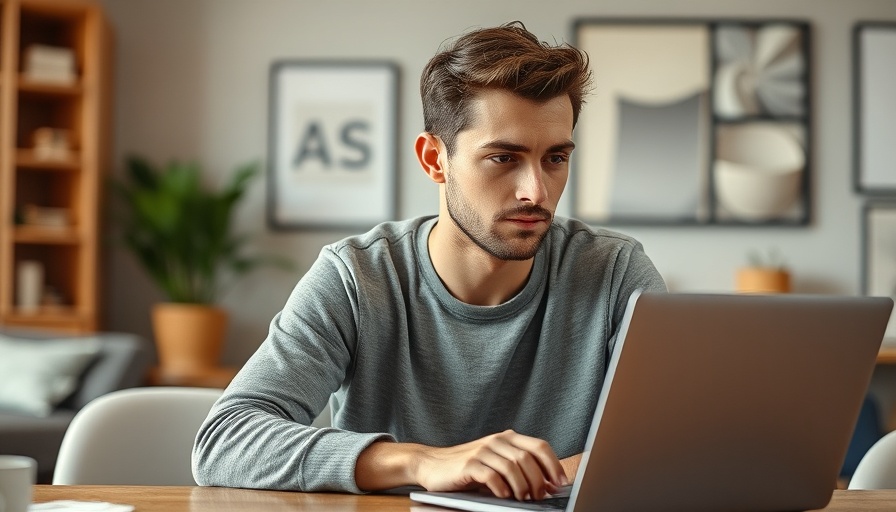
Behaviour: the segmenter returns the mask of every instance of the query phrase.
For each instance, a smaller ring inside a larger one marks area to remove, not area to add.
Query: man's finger
[[[500,498],[510,498],[513,494],[512,490],[508,486],[506,481],[497,471],[481,462],[471,469],[471,478],[476,482],[486,487],[496,496]]]
[[[503,440],[496,443],[494,447],[496,453],[500,456],[506,459],[521,472],[526,481],[527,490],[525,494],[529,494],[531,498],[538,500],[543,499],[546,491],[545,485],[548,476],[543,470],[536,456],[532,453],[511,443],[505,442]]]
[[[516,499],[522,501],[527,495],[531,495],[532,491],[529,480],[521,467],[513,460],[498,452],[498,450],[505,453],[514,448],[509,445],[500,441],[493,441],[490,446],[479,454],[478,459],[485,465],[492,469],[506,482]]]
[[[563,485],[561,478],[565,476],[565,472],[550,444],[545,441],[540,439],[517,434],[516,436],[511,436],[510,441],[513,445],[533,455],[539,464],[545,476],[555,485],[559,487]]]

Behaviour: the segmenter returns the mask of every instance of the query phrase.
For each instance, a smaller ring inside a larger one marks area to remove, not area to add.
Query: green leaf
[[[126,158],[127,168],[130,174],[129,175],[136,187],[140,188],[153,189],[158,186],[157,182],[158,172],[147,160],[139,156],[131,155]]]
[[[292,262],[283,257],[262,255],[246,256],[242,254],[249,241],[248,237],[233,233],[232,225],[235,208],[258,173],[259,164],[251,163],[238,167],[225,187],[216,190],[203,184],[201,167],[197,164],[173,161],[160,168],[138,154],[126,157],[126,179],[112,182],[112,190],[119,201],[115,219],[121,230],[123,240],[147,273],[172,302],[214,303],[225,289],[223,282],[230,282],[262,266],[270,266],[286,269],[292,268]]]

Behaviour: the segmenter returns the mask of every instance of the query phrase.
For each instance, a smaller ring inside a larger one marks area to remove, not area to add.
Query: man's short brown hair
[[[488,88],[504,89],[531,100],[546,101],[563,94],[569,95],[573,110],[573,127],[576,124],[583,100],[591,85],[591,73],[588,68],[588,57],[584,52],[566,44],[555,46],[540,41],[519,22],[512,22],[498,27],[475,30],[463,35],[434,56],[424,69],[421,79],[421,93],[426,131],[441,138],[450,156],[455,150],[457,134],[471,123],[468,104],[480,90]]]

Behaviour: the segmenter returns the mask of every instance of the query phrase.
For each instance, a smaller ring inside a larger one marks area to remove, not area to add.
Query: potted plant
[[[791,284],[790,273],[779,252],[772,250],[767,259],[757,252],[752,252],[749,256],[749,265],[738,269],[736,277],[736,287],[738,292],[747,293],[787,293],[791,291]]]
[[[117,217],[122,227],[124,242],[154,282],[161,288],[169,301],[153,306],[152,319],[161,370],[173,373],[194,371],[217,366],[226,330],[228,312],[214,304],[236,279],[262,265],[290,266],[283,258],[244,254],[247,238],[232,233],[233,210],[243,196],[250,181],[259,172],[255,163],[238,168],[227,185],[217,190],[202,184],[200,167],[194,163],[172,162],[160,168],[141,156],[130,156],[126,158],[125,179],[112,183],[122,207]]]

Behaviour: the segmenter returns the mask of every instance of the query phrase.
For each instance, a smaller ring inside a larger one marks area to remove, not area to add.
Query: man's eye
[[[512,159],[510,155],[497,155],[491,157],[491,160],[497,163],[502,163],[500,164],[509,163],[513,160]]]
[[[549,158],[549,162],[553,164],[561,164],[569,160],[567,155],[550,155]]]

